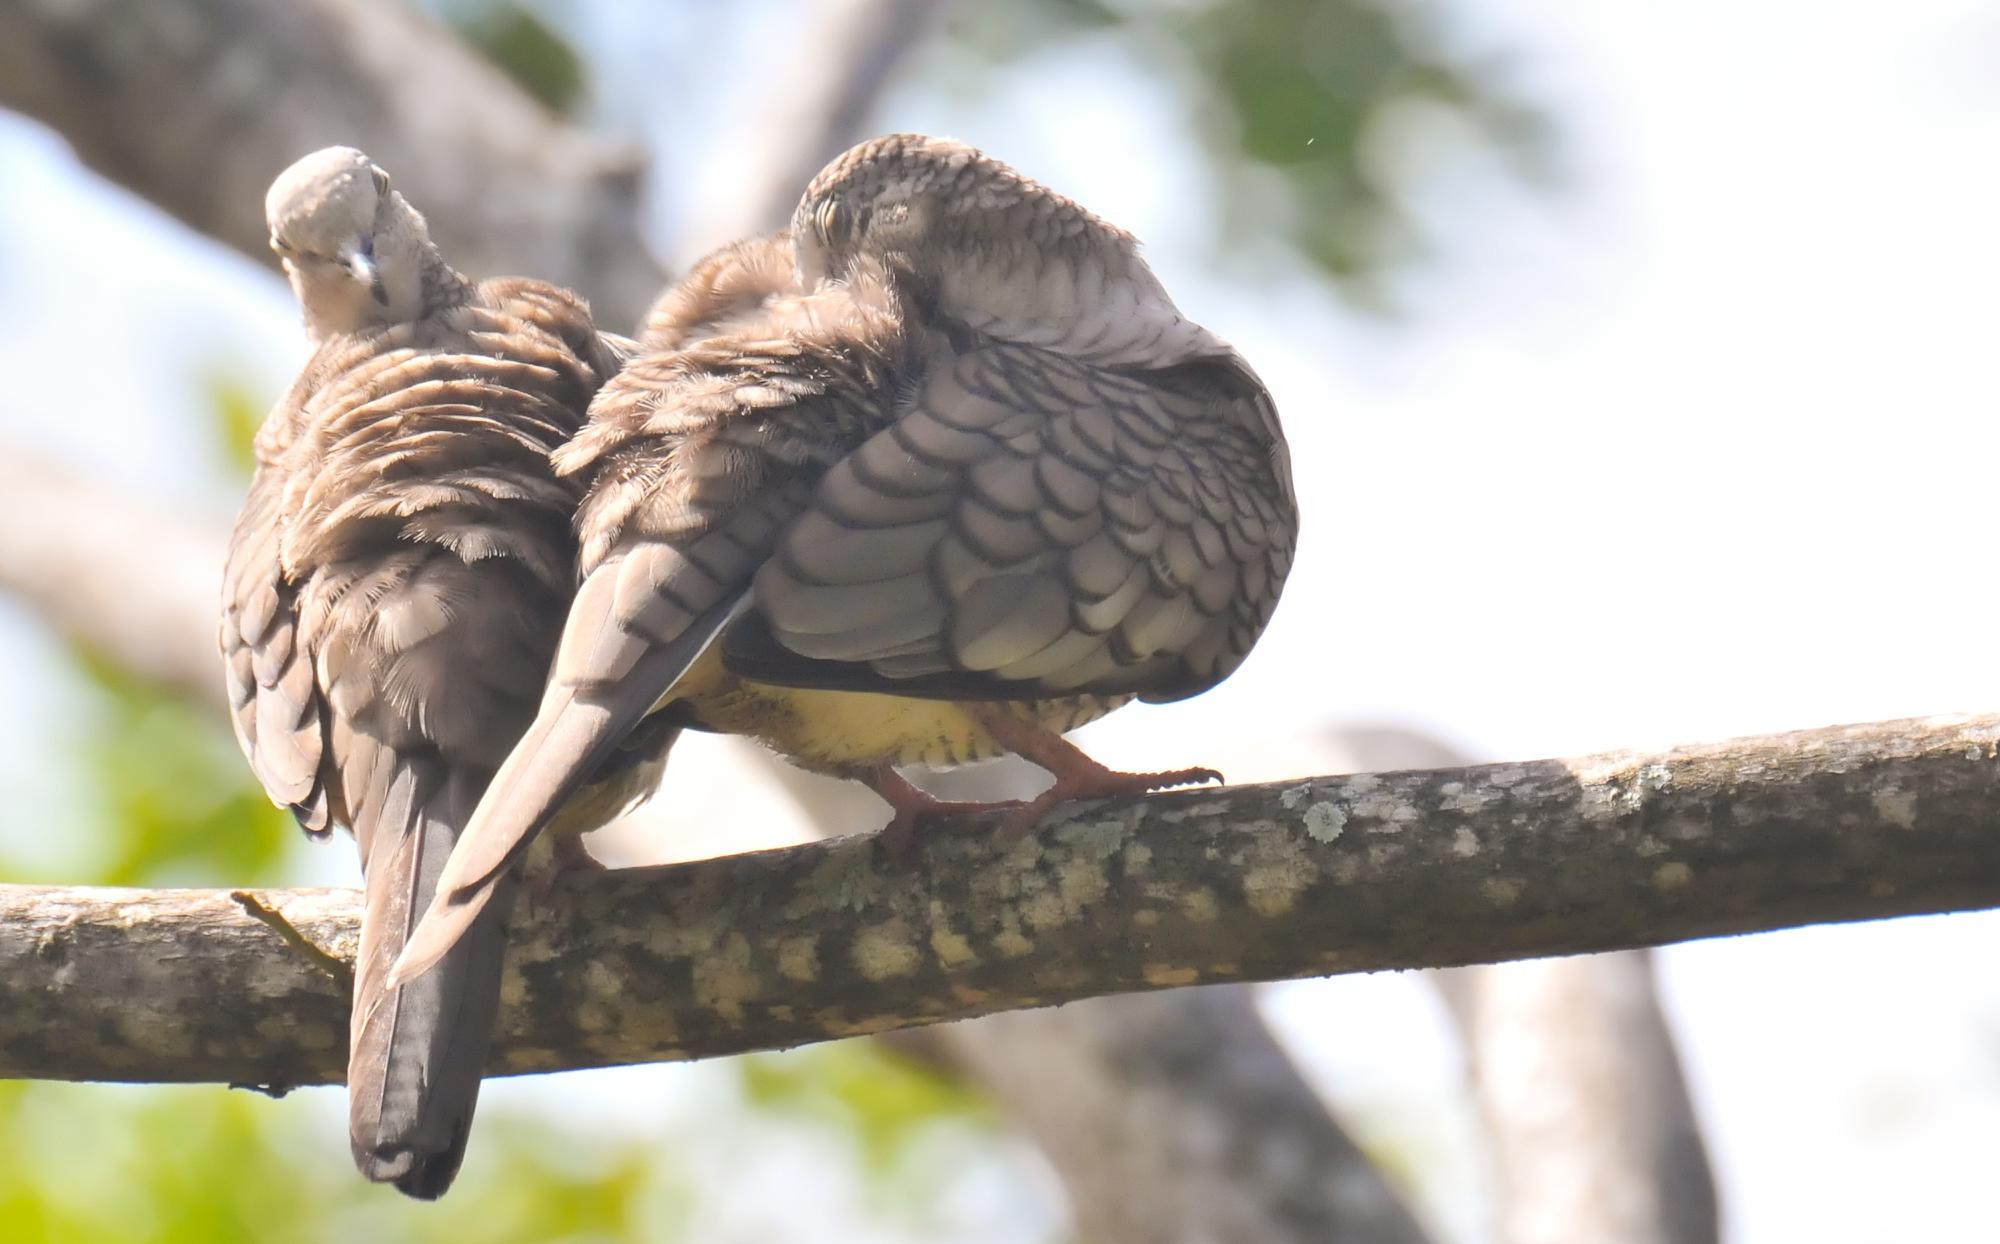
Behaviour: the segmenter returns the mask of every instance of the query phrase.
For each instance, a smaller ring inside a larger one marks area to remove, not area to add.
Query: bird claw
[[[934,816],[1006,811],[994,831],[996,841],[1004,847],[1019,842],[1058,804],[1075,801],[1136,796],[1159,790],[1225,780],[1218,770],[1206,767],[1137,773],[1114,770],[1096,761],[1061,736],[997,706],[977,706],[971,712],[1002,746],[1052,774],[1053,784],[1029,800],[982,803],[946,802],[909,782],[890,764],[880,764],[861,777],[894,809],[894,816],[880,837],[893,857],[906,858],[915,847],[918,821]]]
[[[995,834],[1004,845],[1020,841],[1057,805],[1077,801],[1137,796],[1160,790],[1225,781],[1220,771],[1205,766],[1147,773],[1130,773],[1098,767],[1094,770],[1070,769],[1058,775],[1057,781],[1034,798],[1018,805],[1000,823]]]
[[[917,842],[917,823],[921,815],[913,810],[898,807],[890,821],[876,833],[876,840],[891,859],[899,863],[906,863],[913,857]]]
[[[868,785],[894,809],[894,816],[876,837],[892,860],[904,864],[913,859],[920,840],[920,823],[937,818],[978,814],[1020,807],[1020,801],[972,802],[940,799],[910,782],[889,766],[882,765],[867,777]]]

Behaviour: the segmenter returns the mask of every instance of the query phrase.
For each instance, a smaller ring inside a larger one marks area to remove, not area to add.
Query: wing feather
[[[730,668],[766,681],[957,698],[1029,698],[1049,694],[1136,692],[1153,699],[1175,699],[1208,688],[1236,668],[1268,617],[1291,560],[1296,507],[1268,393],[1233,353],[1157,369],[1093,364],[1024,343],[976,338],[921,385],[912,408],[828,473],[756,578],[759,622],[741,621],[723,640]]]

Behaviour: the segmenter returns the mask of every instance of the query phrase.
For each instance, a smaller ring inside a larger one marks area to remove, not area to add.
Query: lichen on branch
[[[1642,754],[1307,779],[1064,807],[1027,840],[1007,847],[978,820],[936,826],[910,859],[861,836],[670,866],[571,876],[516,931],[494,1059],[495,1074],[686,1058],[786,1046],[1118,993],[1217,981],[1266,980],[1605,950],[1799,925],[2000,906],[2000,716],[1839,727]],[[347,997],[324,963],[273,928],[272,913],[316,949],[351,960],[358,907],[347,890],[259,891],[257,915],[226,891],[130,891],[0,886],[0,1076],[297,1085],[335,1080],[343,1063]]]

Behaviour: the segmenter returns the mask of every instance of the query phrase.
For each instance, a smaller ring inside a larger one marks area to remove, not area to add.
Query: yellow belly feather
[[[711,647],[662,699],[688,705],[704,728],[753,738],[809,770],[849,777],[882,764],[945,766],[995,758],[1007,752],[960,702],[864,692],[784,687],[740,678],[723,669],[718,649]],[[1129,701],[1130,696],[1108,697],[1087,695],[1004,703],[1006,708],[1057,732],[1073,729]]]

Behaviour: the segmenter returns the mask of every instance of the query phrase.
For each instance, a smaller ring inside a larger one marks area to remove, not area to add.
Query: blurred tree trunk
[[[1218,986],[1088,1000],[1056,1009],[1012,1012],[935,1029],[938,1044],[979,1081],[1044,1150],[1068,1190],[1081,1237],[1096,1244],[1306,1244],[1312,1242],[1419,1244],[1428,1237],[1368,1157],[1338,1126],[1258,1014],[1250,987]]]
[[[1719,1237],[1717,1200],[1705,1146],[1687,1092],[1680,1061],[1657,999],[1650,952],[1633,952],[1525,961],[1441,973],[1441,985],[1466,1037],[1475,1090],[1493,1149],[1501,1195],[1501,1244],[1563,1244],[1580,1239],[1622,1244],[1714,1244]]]

